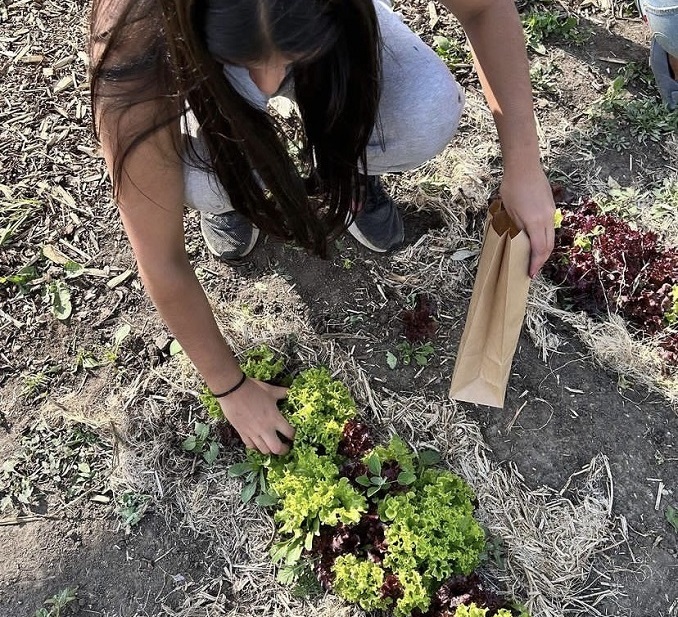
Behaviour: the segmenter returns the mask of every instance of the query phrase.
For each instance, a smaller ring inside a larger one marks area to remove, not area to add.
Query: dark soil
[[[45,600],[67,588],[77,588],[77,601],[70,604],[65,615],[102,616],[162,615],[165,608],[179,608],[188,593],[205,579],[219,579],[219,562],[205,563],[204,557],[209,541],[190,537],[173,529],[170,534],[164,521],[152,515],[147,516],[136,533],[129,535],[117,530],[118,524],[113,518],[90,508],[88,512],[73,512],[70,516],[58,519],[45,519],[16,526],[0,527],[0,541],[6,554],[0,567],[0,615],[10,617],[32,617]],[[222,597],[221,608],[228,608]]]

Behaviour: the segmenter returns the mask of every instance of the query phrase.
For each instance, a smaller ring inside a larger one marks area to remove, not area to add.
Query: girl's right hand
[[[234,392],[225,397],[218,399],[225,417],[238,432],[246,447],[256,449],[265,455],[270,453],[278,455],[286,454],[289,450],[289,445],[281,440],[279,433],[291,442],[294,438],[295,430],[282,415],[277,406],[277,402],[287,396],[287,388],[271,385],[255,379],[247,378],[243,385]]]

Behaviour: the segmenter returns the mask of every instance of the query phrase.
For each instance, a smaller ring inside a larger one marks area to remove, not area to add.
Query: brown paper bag
[[[530,253],[530,244],[527,235],[517,229],[504,209],[500,198],[491,203],[485,227],[485,235],[468,313],[457,356],[449,396],[453,399],[496,407],[503,407],[508,380],[524,317],[530,280],[528,273]]]

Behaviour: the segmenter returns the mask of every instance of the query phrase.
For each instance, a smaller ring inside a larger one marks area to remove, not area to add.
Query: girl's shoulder
[[[163,37],[162,14],[158,0],[94,0],[92,8],[90,24],[90,55],[92,59],[92,65],[102,79],[122,79],[127,76],[132,77],[137,73],[142,73],[157,67],[157,63],[162,60]]]

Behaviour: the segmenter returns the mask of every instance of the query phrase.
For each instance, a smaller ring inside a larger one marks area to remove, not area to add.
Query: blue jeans
[[[673,56],[678,57],[678,0],[640,0],[640,4],[641,12],[647,20],[649,26],[658,43],[665,51]]]

